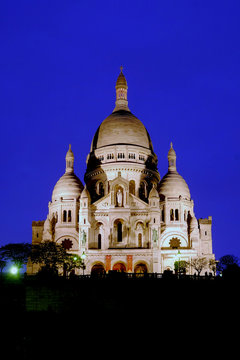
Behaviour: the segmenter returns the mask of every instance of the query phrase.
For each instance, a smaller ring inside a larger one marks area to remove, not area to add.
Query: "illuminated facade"
[[[214,258],[212,251],[212,218],[197,220],[194,214],[194,205],[188,186],[182,176],[177,172],[176,157],[172,144],[168,153],[168,172],[161,180],[157,167],[157,157],[154,152],[150,137],[142,122],[131,113],[128,107],[127,92],[127,83],[121,69],[116,85],[116,101],[114,111],[100,125],[93,138],[89,155],[87,157],[87,169],[84,177],[85,187],[74,173],[74,156],[70,146],[66,156],[66,172],[58,181],[54,187],[46,221],[33,221],[32,226],[32,243],[38,243],[42,241],[51,240],[61,244],[70,252],[86,255],[85,261],[87,274],[112,270],[131,272],[155,272],[160,273],[167,269],[174,270],[174,262],[181,260],[189,261],[194,258],[199,257]],[[28,264],[28,274],[37,272],[37,266]],[[189,268],[188,272],[193,273],[193,269]]]

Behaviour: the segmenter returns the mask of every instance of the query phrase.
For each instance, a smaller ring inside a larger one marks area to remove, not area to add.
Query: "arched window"
[[[175,220],[178,221],[179,219],[179,213],[178,209],[175,209]]]
[[[142,248],[142,233],[139,233],[138,236],[138,247],[141,248]]]
[[[164,209],[162,209],[162,219],[163,223],[165,220],[165,216]]]
[[[107,154],[107,160],[114,159],[114,154]]]
[[[118,242],[122,242],[122,223],[120,222],[118,222],[117,227],[117,240]]]
[[[98,234],[98,249],[101,249],[101,234]]]
[[[63,212],[63,222],[66,222],[67,220],[67,212],[65,209]]]
[[[98,193],[102,198],[104,195],[104,186],[102,182],[100,182],[99,185]]]
[[[72,221],[71,214],[71,210],[68,210],[68,222],[71,222]]]
[[[133,194],[134,196],[135,194],[135,181],[134,180],[130,180],[129,185],[129,193]]]
[[[174,221],[174,211],[172,208],[170,211],[170,221]]]
[[[142,181],[140,184],[139,193],[139,197],[143,200],[145,200],[147,196],[146,186],[145,182]]]

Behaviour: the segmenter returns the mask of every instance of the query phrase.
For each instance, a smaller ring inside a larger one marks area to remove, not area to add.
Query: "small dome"
[[[59,179],[55,186],[53,190],[52,197],[52,201],[59,200],[60,198],[67,199],[75,199],[79,197],[83,189],[83,186],[80,180],[74,173],[74,155],[71,149],[71,145],[69,145],[69,149],[68,150],[65,158],[66,162],[66,171],[64,175]]]
[[[184,200],[185,198],[189,200],[191,199],[190,192],[187,184],[180,174],[176,171],[171,171],[173,172],[168,172],[162,179],[160,182],[159,189],[159,193],[165,196],[166,197],[177,197],[177,198],[181,195]]]
[[[158,198],[159,198],[159,194],[156,188],[156,185],[154,184],[149,194],[149,199],[151,198],[155,198],[153,197]]]
[[[81,198],[80,196],[81,199],[86,199],[86,197],[89,201],[90,200],[90,196],[89,192],[86,187],[87,186],[85,186],[81,194]]]
[[[52,202],[61,198],[66,199],[78,198],[80,196],[83,189],[83,186],[79,178],[73,173],[68,173],[66,172],[58,181],[55,186],[52,195]]]
[[[191,198],[189,189],[187,184],[180,174],[177,172],[176,165],[176,153],[174,149],[173,150],[173,145],[171,142],[171,146],[170,149],[168,153],[168,171],[166,175],[164,176],[160,182],[159,187],[159,193],[160,195],[164,195],[166,197],[170,197],[179,198],[180,195],[183,199],[187,199],[190,200]]]

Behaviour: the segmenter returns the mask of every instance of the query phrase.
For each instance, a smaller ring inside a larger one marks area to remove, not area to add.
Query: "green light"
[[[17,266],[12,266],[10,269],[10,273],[13,275],[17,275],[19,270]]]

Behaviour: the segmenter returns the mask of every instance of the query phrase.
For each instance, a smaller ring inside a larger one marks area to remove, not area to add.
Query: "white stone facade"
[[[115,270],[130,272],[155,272],[160,273],[167,269],[174,270],[175,261],[184,260],[189,261],[196,257],[214,258],[212,250],[212,218],[197,220],[194,214],[194,205],[188,186],[185,181],[177,171],[176,164],[176,154],[171,144],[168,154],[168,172],[161,180],[157,167],[157,157],[154,152],[150,137],[142,122],[133,115],[128,108],[127,93],[127,82],[121,70],[116,86],[116,106],[112,114],[103,121],[93,137],[90,152],[87,158],[87,169],[84,177],[85,187],[74,173],[74,156],[70,147],[66,156],[66,172],[59,180],[54,188],[46,221],[34,221],[32,225],[32,242],[37,243],[48,240],[64,243],[69,252],[86,255],[85,262],[86,266],[85,274],[104,271]],[[37,266],[28,265],[27,272],[31,274],[37,272]],[[188,273],[194,273],[193,269],[189,268]]]

